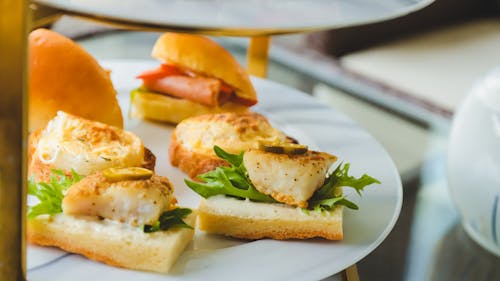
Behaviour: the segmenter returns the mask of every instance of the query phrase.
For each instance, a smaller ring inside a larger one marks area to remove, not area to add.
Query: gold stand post
[[[0,95],[0,280],[25,280],[25,246],[24,237],[25,213],[24,209],[25,203],[24,167],[23,163],[26,131],[25,120],[26,109],[26,63],[27,29],[28,23],[27,12],[28,2],[24,0],[1,0],[0,5],[0,84],[2,88]]]
[[[352,265],[346,269],[345,270],[346,277],[347,281],[360,281],[359,276],[356,264],[354,264]]]
[[[259,37],[252,37],[250,43],[247,53],[247,70],[250,74],[258,77],[265,78],[267,74],[268,56],[270,43],[270,36],[261,36]]]

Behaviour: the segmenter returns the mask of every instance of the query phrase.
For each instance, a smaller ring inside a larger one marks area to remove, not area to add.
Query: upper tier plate
[[[70,14],[75,14],[126,25],[138,25],[152,29],[170,29],[195,31],[228,35],[238,35],[242,36],[262,34],[277,34],[308,31],[370,23],[400,16],[417,10],[433,2],[433,0],[314,0],[310,1],[300,0],[171,0],[148,0],[144,1],[130,0],[34,0],[34,2],[60,9]]]

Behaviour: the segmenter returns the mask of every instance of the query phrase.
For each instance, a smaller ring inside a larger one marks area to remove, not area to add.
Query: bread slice
[[[220,234],[233,237],[247,239],[253,239],[270,238],[279,240],[290,239],[303,239],[319,237],[331,240],[339,240],[343,239],[342,219],[343,207],[339,205],[329,212],[305,211],[303,209],[289,206],[284,204],[274,204],[253,202],[249,200],[240,200],[219,195],[203,200],[198,209],[199,221],[199,228],[209,233]]]
[[[272,127],[268,120],[263,116],[255,112],[237,113],[230,113],[210,114],[189,118],[178,124],[171,135],[171,141],[169,147],[169,157],[172,165],[178,167],[190,177],[194,179],[197,175],[213,170],[217,167],[225,164],[226,162],[216,156],[213,150],[214,145],[218,146],[229,153],[238,154],[251,148],[259,148],[259,141],[265,141],[288,142],[287,136],[280,131]]]
[[[118,222],[106,220],[100,220],[95,217],[76,217],[62,214],[51,216],[40,216],[27,220],[27,238],[29,242],[44,246],[55,246],[67,251],[83,255],[90,259],[103,262],[110,265],[132,269],[165,273],[169,270],[192,239],[194,234],[194,229],[182,228],[175,228],[170,230],[151,233],[144,233],[142,229]],[[196,222],[196,214],[194,212],[183,220],[194,228]]]

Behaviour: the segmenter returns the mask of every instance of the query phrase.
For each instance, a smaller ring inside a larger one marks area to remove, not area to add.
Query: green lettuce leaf
[[[228,167],[219,167],[214,170],[198,176],[198,178],[203,181],[201,183],[192,181],[186,179],[185,182],[187,186],[200,195],[205,198],[217,195],[224,195],[234,197],[241,199],[247,199],[258,202],[274,203],[277,202],[273,198],[258,191],[250,181],[248,178],[246,170],[243,164],[243,152],[238,155],[227,153],[218,146],[214,146],[214,151],[219,158],[227,161],[231,165]]]
[[[184,222],[183,219],[187,217],[188,215],[192,213],[192,210],[188,208],[176,208],[165,212],[160,215],[159,220],[152,225],[144,225],[142,230],[146,233],[150,233],[158,231],[162,231],[177,227],[193,229],[193,227]]]
[[[32,177],[28,181],[28,195],[34,196],[40,201],[35,205],[28,207],[28,220],[39,215],[46,214],[50,215],[57,214],[62,212],[62,201],[64,196],[64,192],[71,186],[81,180],[82,176],[71,170],[71,176],[67,176],[63,171],[53,169],[48,183],[36,182]]]
[[[342,194],[340,187],[349,187],[354,188],[357,194],[361,196],[361,191],[367,186],[373,184],[380,184],[380,181],[366,174],[364,174],[358,178],[349,175],[350,163],[343,164],[341,163],[325,181],[325,184],[316,191],[308,202],[308,209],[329,211],[338,205],[342,205],[352,209],[358,209],[358,206],[354,203],[348,200]]]

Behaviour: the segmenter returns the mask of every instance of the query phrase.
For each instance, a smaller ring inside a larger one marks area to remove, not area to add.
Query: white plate
[[[55,281],[60,280],[84,281],[93,280],[286,280],[318,280],[334,274],[357,262],[376,248],[390,232],[398,217],[402,202],[402,190],[400,178],[394,164],[386,152],[370,135],[348,118],[301,92],[267,80],[253,79],[259,98],[259,104],[254,109],[269,117],[275,125],[306,144],[337,155],[343,161],[351,163],[351,172],[356,175],[367,173],[379,179],[383,184],[367,187],[361,198],[346,188],[348,197],[359,205],[359,211],[346,210],[344,216],[344,240],[334,242],[318,239],[303,241],[283,241],[263,240],[247,242],[196,232],[195,239],[181,256],[169,274],[164,275],[121,269],[88,260],[82,256],[66,253],[57,249],[28,246],[28,277],[30,281],[47,280]],[[172,126],[136,120],[127,120],[126,127],[140,136],[157,157],[157,173],[170,177],[176,188],[176,195],[180,204],[196,207],[201,198],[186,187],[183,181],[185,175],[169,164],[167,151]],[[140,84],[134,77],[143,70],[156,66],[157,62],[128,60],[124,61],[104,61],[103,65],[112,70],[112,77],[119,94],[120,101],[125,114],[128,108],[129,91]]]

